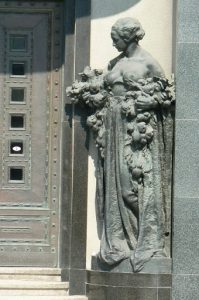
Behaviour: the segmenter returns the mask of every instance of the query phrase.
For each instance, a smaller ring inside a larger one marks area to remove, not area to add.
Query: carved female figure
[[[73,85],[68,94],[76,101],[81,99],[96,110],[88,119],[88,124],[92,129],[95,135],[96,143],[99,149],[99,157],[97,171],[97,186],[96,197],[98,221],[102,225],[101,246],[98,256],[101,261],[109,265],[115,265],[126,259],[130,259],[134,271],[139,271],[147,261],[154,257],[165,257],[169,255],[166,250],[165,237],[169,231],[169,219],[172,140],[172,112],[173,98],[170,91],[170,85],[157,61],[139,45],[139,41],[145,36],[141,25],[136,19],[130,18],[119,19],[113,26],[111,33],[113,44],[121,54],[110,62],[107,73],[103,74],[98,70],[91,71],[88,67],[82,75],[82,81]]]

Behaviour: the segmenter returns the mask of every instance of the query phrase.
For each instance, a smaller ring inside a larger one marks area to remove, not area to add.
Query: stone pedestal
[[[171,265],[172,261],[170,258],[166,258],[154,257],[149,261],[144,264],[144,266],[140,272],[140,273],[155,274],[170,274],[171,272]],[[107,271],[117,273],[133,273],[133,268],[130,259],[126,259],[121,262],[113,267],[114,266],[110,266],[99,261],[99,260],[96,256],[92,256],[92,262],[91,266],[92,270],[99,271]]]
[[[170,300],[171,294],[171,259],[167,258],[153,258],[148,262],[144,266],[140,273],[134,273],[129,259],[124,260],[117,266],[111,267],[100,262],[96,256],[92,256],[92,270],[87,272],[87,282],[86,286],[87,294],[89,300],[125,300]]]
[[[86,288],[87,292],[88,300],[128,300],[170,300],[171,290],[171,274],[161,274],[129,273],[120,273],[97,271],[87,271],[87,279]]]

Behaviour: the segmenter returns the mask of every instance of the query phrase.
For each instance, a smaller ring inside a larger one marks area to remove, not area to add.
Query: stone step
[[[30,267],[0,267],[0,273],[9,274],[23,274],[40,275],[61,275],[61,269],[59,268],[42,268],[36,267],[38,268]]]
[[[59,268],[26,268],[20,267],[16,268],[12,267],[13,268],[5,267],[0,267],[0,280],[13,280],[11,279],[18,280],[26,280],[35,281],[33,280],[42,281],[56,281],[60,282],[61,280],[61,269]]]
[[[45,275],[33,275],[15,274],[0,274],[0,281],[5,280],[14,280],[31,281],[39,281],[50,282],[48,281],[57,282],[61,282],[61,276]]]
[[[89,299],[85,296],[40,296],[38,299],[38,296],[1,296],[0,299],[3,300],[87,300]]]
[[[0,293],[1,297],[0,299],[4,296],[40,296],[44,295],[49,296],[67,296],[68,294],[68,290],[69,286],[68,282],[64,282],[44,281],[33,281],[23,280],[25,281],[19,280],[0,280]]]

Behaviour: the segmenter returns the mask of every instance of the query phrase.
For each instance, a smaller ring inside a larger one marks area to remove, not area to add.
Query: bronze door
[[[61,83],[62,75],[62,14],[63,10],[61,2],[28,2],[1,1],[0,6],[0,158],[0,266],[43,266],[54,267],[59,266],[60,190],[59,184],[60,180],[60,159],[62,95]]]

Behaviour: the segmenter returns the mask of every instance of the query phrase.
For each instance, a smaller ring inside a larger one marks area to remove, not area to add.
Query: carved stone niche
[[[97,69],[93,70],[87,66],[81,74],[81,81],[75,81],[71,87],[67,88],[67,95],[71,97],[71,102],[85,105],[91,108],[92,113],[87,119],[87,123],[93,133],[98,151],[98,161],[96,173],[97,180],[96,197],[97,220],[101,243],[100,250],[97,256],[92,258],[92,269],[121,272],[170,273],[171,261],[170,257],[171,209],[172,148],[173,144],[174,87],[173,81],[165,78],[164,72],[157,61],[139,45],[139,41],[143,38],[145,33],[139,21],[133,18],[124,18],[118,20],[112,27],[111,35],[114,45],[121,54],[109,62],[107,73]]]

